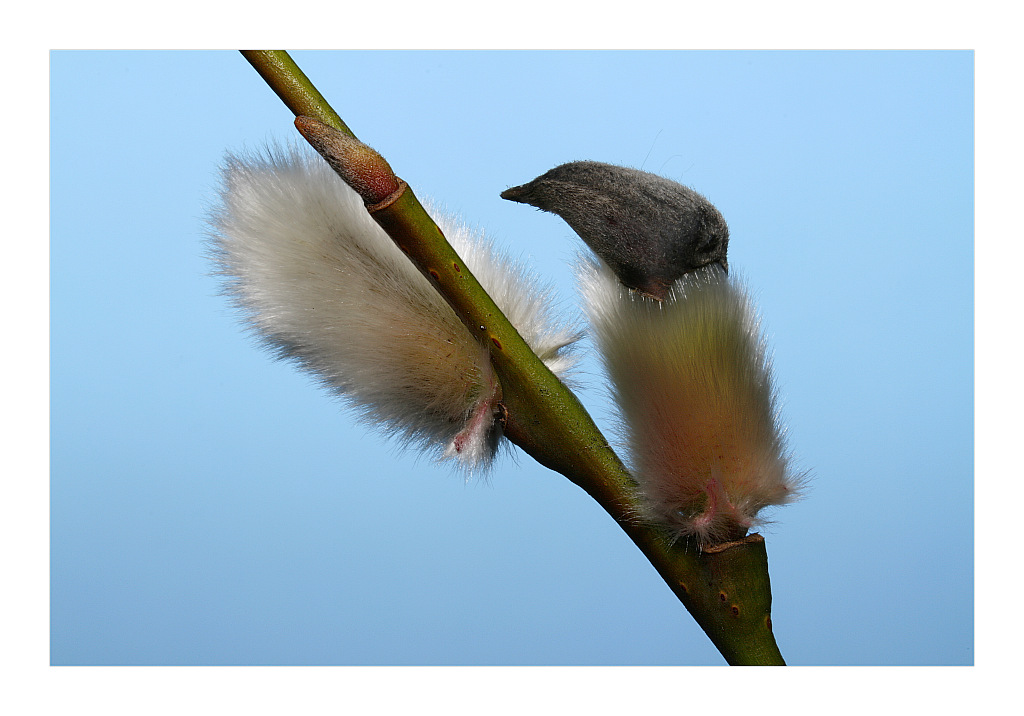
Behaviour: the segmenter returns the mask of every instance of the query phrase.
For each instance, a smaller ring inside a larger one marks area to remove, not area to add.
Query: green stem
[[[307,116],[321,121],[353,137],[355,136],[339,116],[285,50],[240,50],[242,54],[289,109],[297,116]]]
[[[392,200],[379,207],[371,207],[371,214],[446,298],[467,327],[490,351],[492,363],[502,388],[502,403],[506,411],[504,434],[544,465],[564,474],[601,502],[616,506],[616,512],[623,515],[633,504],[625,497],[632,492],[633,482],[624,467],[576,397],[546,366],[514,328],[449,244],[409,187],[403,186]]]
[[[467,327],[490,350],[506,413],[505,436],[543,465],[562,474],[586,491],[613,517],[645,555],[730,664],[784,664],[771,629],[770,613],[771,597],[764,540],[757,535],[701,552],[691,542],[673,542],[662,529],[637,522],[638,507],[633,479],[576,397],[537,357],[475,279],[412,192],[402,181],[398,192],[370,210],[373,217],[446,298]],[[244,55],[295,114],[313,117],[345,132],[352,133],[284,51],[243,51]]]

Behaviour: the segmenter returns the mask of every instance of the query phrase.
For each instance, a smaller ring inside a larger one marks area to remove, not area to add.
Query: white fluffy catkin
[[[704,546],[743,536],[748,528],[759,523],[758,512],[766,506],[783,504],[794,498],[800,482],[791,472],[778,416],[766,348],[749,300],[731,276],[715,263],[687,274],[675,281],[663,302],[624,287],[609,267],[597,258],[582,262],[580,278],[589,316],[620,410],[634,476],[638,482],[646,519],[668,527],[677,537],[691,536]]]
[[[221,204],[211,217],[215,257],[229,293],[260,340],[280,358],[293,360],[354,407],[362,420],[405,442],[417,445],[472,469],[488,465],[502,437],[497,417],[497,384],[486,348],[473,337],[446,302],[368,214],[360,198],[316,153],[296,147],[271,147],[261,154],[229,155],[224,166]],[[484,238],[445,216],[434,217],[453,247],[526,341],[556,374],[562,374],[572,362],[565,349],[579,337],[573,329],[556,324],[549,315],[550,295],[523,267],[495,251]]]

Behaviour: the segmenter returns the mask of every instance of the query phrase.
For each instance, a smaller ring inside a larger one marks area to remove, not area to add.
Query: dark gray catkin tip
[[[644,171],[592,161],[579,161],[561,165],[525,184],[503,191],[501,198],[531,205],[562,217],[593,251],[610,266],[624,285],[660,299],[665,297],[670,286],[684,274],[716,262],[727,268],[728,227],[720,212],[702,195],[673,181]]]

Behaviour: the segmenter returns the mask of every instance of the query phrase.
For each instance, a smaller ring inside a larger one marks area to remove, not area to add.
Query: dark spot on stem
[[[431,277],[436,281],[439,281],[440,277],[438,272],[437,271],[433,269],[429,269],[428,272]]]
[[[740,612],[738,606],[732,604],[731,611],[734,616],[739,616]]]
[[[460,272],[461,274],[461,269],[460,267],[457,263],[453,262],[453,267],[456,272]]]
[[[495,337],[492,336],[491,339],[492,343],[500,350],[502,349],[502,345],[499,340]]]
[[[727,600],[727,596],[725,592],[720,592],[719,594],[719,598],[722,602],[726,602]]]

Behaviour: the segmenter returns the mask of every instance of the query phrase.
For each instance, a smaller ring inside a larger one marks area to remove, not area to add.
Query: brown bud
[[[295,119],[295,126],[304,137],[324,158],[339,176],[360,195],[367,206],[378,204],[386,200],[400,188],[400,182],[387,162],[379,153],[359,140],[320,121],[306,116],[300,116]]]

